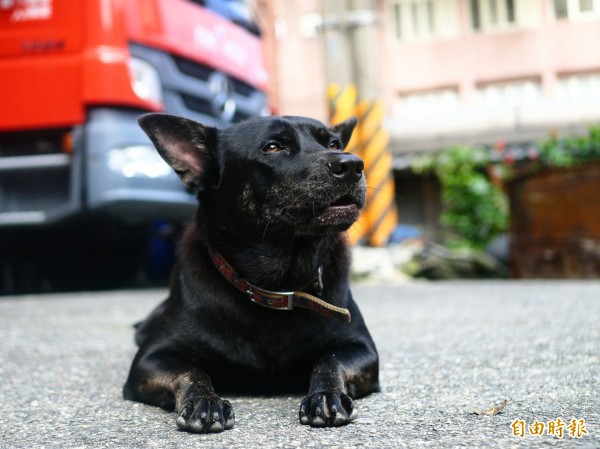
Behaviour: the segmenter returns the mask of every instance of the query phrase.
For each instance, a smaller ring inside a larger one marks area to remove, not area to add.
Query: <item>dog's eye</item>
[[[328,148],[334,150],[339,150],[341,147],[340,142],[336,140],[334,140],[329,143]]]
[[[266,145],[263,149],[263,152],[272,153],[274,153],[279,152],[283,150],[282,146],[276,142],[270,142],[270,143]]]

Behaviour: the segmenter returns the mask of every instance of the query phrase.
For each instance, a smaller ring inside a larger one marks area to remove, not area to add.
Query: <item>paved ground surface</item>
[[[380,350],[383,392],[359,401],[359,419],[348,427],[332,429],[312,429],[298,424],[297,411],[301,397],[231,397],[238,418],[234,429],[221,434],[191,435],[175,430],[174,415],[153,407],[121,400],[120,391],[134,353],[131,324],[146,315],[164,296],[163,290],[0,298],[0,448],[92,448],[99,447],[132,448],[341,448],[352,447],[385,448],[473,447],[498,448],[520,447],[600,448],[600,283],[566,282],[464,282],[456,283],[417,283],[391,287],[357,286],[353,289]],[[510,424],[517,418],[531,426],[535,420],[546,424],[559,418],[569,425],[572,419],[585,419],[587,433],[580,439],[571,438],[565,426],[563,440],[551,435],[515,437]],[[487,410],[507,399],[509,405],[496,416],[473,415],[472,410]]]

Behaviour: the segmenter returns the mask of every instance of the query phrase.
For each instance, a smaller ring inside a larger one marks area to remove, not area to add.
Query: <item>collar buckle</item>
[[[293,310],[294,306],[294,300],[295,292],[291,291],[272,291],[256,287],[253,284],[247,283],[248,285],[246,292],[248,295],[250,300],[255,303],[270,308],[280,310]]]

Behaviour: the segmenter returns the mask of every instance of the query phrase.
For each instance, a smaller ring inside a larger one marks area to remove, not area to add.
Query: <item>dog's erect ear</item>
[[[357,123],[357,117],[352,117],[342,122],[331,127],[332,131],[340,135],[341,137],[343,148],[345,148],[350,140],[353,131]]]
[[[151,139],[162,158],[171,166],[186,186],[190,188],[202,188],[207,185],[216,184],[218,176],[215,157],[213,151],[216,140],[216,129],[202,125],[194,121],[180,117],[159,113],[151,113],[141,116],[138,120],[139,124]]]

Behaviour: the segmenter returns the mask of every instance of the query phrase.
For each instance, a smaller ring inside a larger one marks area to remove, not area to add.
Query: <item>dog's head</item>
[[[357,121],[353,118],[330,128],[315,120],[301,117],[254,117],[222,131],[186,119],[164,114],[148,114],[140,117],[140,125],[149,136],[162,156],[188,187],[198,189],[201,218],[223,229],[253,238],[268,239],[275,236],[283,237],[311,235],[320,236],[346,230],[358,217],[366,197],[366,185],[362,159],[344,151]]]

